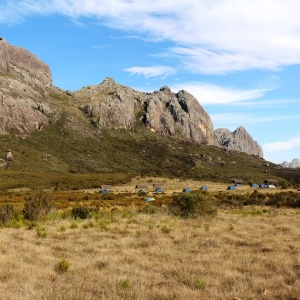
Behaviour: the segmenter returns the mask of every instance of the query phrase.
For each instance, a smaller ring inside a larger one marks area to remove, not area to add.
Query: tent
[[[146,202],[150,202],[156,200],[153,198],[148,198],[147,197]]]
[[[163,189],[159,187],[160,188],[156,188],[155,192],[158,193],[162,193],[163,191]]]
[[[252,187],[258,187],[258,184],[254,183],[253,183],[249,186]]]
[[[230,186],[228,186],[227,190],[236,190],[236,187],[232,185]]]
[[[109,191],[105,189],[101,191],[103,194],[109,194]]]
[[[268,188],[268,185],[264,184],[261,184],[260,183],[259,188]]]
[[[191,192],[190,188],[184,188],[182,192],[187,193]]]
[[[204,191],[208,190],[208,187],[205,185],[201,187],[200,190]]]

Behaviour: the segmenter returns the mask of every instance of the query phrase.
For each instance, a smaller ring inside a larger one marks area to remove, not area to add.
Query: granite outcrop
[[[234,150],[246,153],[250,155],[254,155],[263,158],[263,152],[262,148],[258,143],[258,142],[253,140],[253,139],[244,127],[240,126],[235,131],[231,132],[226,128],[222,128],[216,129],[214,133],[215,145],[218,146],[223,147],[229,150]]]

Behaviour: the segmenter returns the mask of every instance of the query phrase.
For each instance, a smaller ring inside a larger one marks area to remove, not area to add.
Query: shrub
[[[38,226],[37,228],[36,226],[36,230],[38,237],[45,238],[47,237],[47,229],[46,227],[42,227]]]
[[[70,226],[71,229],[75,229],[79,227],[78,226],[75,222],[72,222],[72,224]]]
[[[170,233],[171,229],[172,228],[169,228],[165,225],[163,225],[161,229],[163,233],[167,234]]]
[[[127,279],[120,282],[120,287],[124,289],[128,289],[130,286],[130,279]]]
[[[68,260],[64,259],[63,259],[59,262],[58,267],[58,271],[62,272],[66,272],[69,268],[70,266],[70,262]]]
[[[265,194],[262,194],[260,193],[256,190],[254,190],[252,194],[248,197],[247,198],[244,202],[245,205],[265,205],[266,203],[267,198]]]
[[[31,221],[35,221],[48,214],[54,207],[54,202],[43,192],[45,191],[41,191],[30,197],[29,198],[25,198],[25,203],[23,211],[24,218]]]
[[[3,224],[5,224],[13,218],[14,214],[14,209],[12,205],[8,204],[1,206],[0,211],[0,222]]]
[[[194,283],[195,290],[196,289],[201,290],[205,289],[206,285],[202,278],[198,278]]]
[[[87,219],[90,217],[90,212],[88,208],[83,206],[77,206],[72,209],[72,214],[74,218]]]
[[[208,196],[198,193],[191,194],[185,193],[181,193],[173,196],[173,201],[171,204],[171,211],[176,215],[187,218],[189,217],[208,216],[215,216],[217,213],[217,208],[213,207],[212,202]]]

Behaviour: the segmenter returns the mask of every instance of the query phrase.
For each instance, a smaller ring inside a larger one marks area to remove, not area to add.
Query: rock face
[[[106,78],[102,83],[96,86],[86,87],[74,93],[73,95],[80,108],[91,120],[94,125],[101,127],[109,127],[134,129],[138,122],[144,124],[152,131],[165,136],[182,136],[187,139],[198,143],[209,144],[214,144],[213,133],[214,132],[213,125],[209,116],[194,97],[187,92],[182,90],[175,94],[167,87],[163,87],[158,91],[151,93],[138,92],[128,87],[118,84],[111,78]]]
[[[280,165],[284,168],[300,168],[300,160],[297,158],[296,158],[291,161],[293,162],[288,163],[290,162],[285,161]]]
[[[234,132],[230,132],[228,129],[224,128],[216,129],[214,133],[215,145],[223,147],[231,150],[235,150],[247,153],[247,154],[254,155],[259,157],[263,157],[263,151],[260,145],[255,141],[252,138],[246,130],[246,129],[242,127],[238,127]]]
[[[40,128],[47,126],[49,122],[49,117],[52,113],[51,109],[44,100],[45,96],[49,93],[57,90],[52,85],[51,73],[49,67],[35,56],[24,49],[10,45],[2,38],[0,38],[0,134],[8,134],[13,128],[20,133],[29,133]]]
[[[0,38],[0,74],[4,74],[9,75],[18,78],[34,87],[44,90],[46,86],[52,86],[52,78],[50,68],[38,58],[26,50],[18,47],[13,46],[8,43],[2,38]]]

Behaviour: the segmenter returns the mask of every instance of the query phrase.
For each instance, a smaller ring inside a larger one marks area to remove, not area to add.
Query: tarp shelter
[[[162,193],[163,191],[164,190],[160,187],[159,187],[155,189],[155,192],[158,193]]]
[[[164,184],[162,183],[154,183],[153,186],[155,188],[163,188],[164,186]]]
[[[277,186],[278,184],[278,180],[276,179],[266,179],[265,181],[264,179],[264,184],[268,184],[267,185],[271,184]]]
[[[112,188],[112,186],[110,185],[102,185],[100,186],[101,190],[106,190],[110,191]]]
[[[143,184],[139,184],[135,186],[135,190],[140,193],[146,191],[148,191],[148,186]]]
[[[109,190],[105,189],[101,191],[103,194],[109,194]]]
[[[184,188],[182,192],[187,193],[191,192],[190,188]]]
[[[206,185],[203,186],[199,189],[204,191],[208,190],[208,188]]]
[[[252,187],[258,187],[258,184],[254,183],[253,183],[249,186]]]
[[[232,185],[230,186],[228,186],[227,190],[236,190],[236,187]]]
[[[148,198],[147,197],[146,202],[150,202],[156,200],[153,198]]]
[[[242,179],[238,179],[235,178],[231,179],[231,182],[235,184],[239,184],[242,185],[243,184],[243,180]]]

